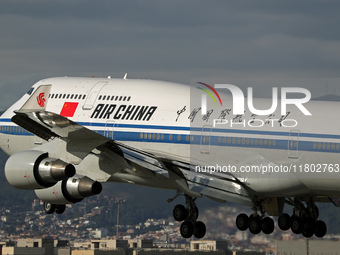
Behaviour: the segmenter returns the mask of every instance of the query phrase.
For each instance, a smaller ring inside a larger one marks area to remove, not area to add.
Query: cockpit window
[[[31,88],[27,93],[29,95],[31,95],[34,89],[35,88]]]

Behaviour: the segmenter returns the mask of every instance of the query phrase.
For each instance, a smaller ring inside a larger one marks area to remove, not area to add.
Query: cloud
[[[8,84],[19,84],[8,89],[14,91],[9,94],[19,96],[18,87],[25,85],[25,90],[37,79],[53,76],[75,76],[88,75],[120,77],[127,71],[131,78],[149,78],[169,80],[188,83],[193,77],[203,79],[208,78],[225,79],[242,76],[253,77],[291,76],[308,77],[337,77],[340,65],[338,24],[340,20],[338,13],[340,3],[332,1],[250,1],[211,1],[195,0],[166,2],[162,1],[92,1],[88,0],[54,1],[31,0],[27,1],[5,0],[0,3],[0,34],[0,89],[8,88]],[[7,107],[11,98],[0,95],[0,108]]]

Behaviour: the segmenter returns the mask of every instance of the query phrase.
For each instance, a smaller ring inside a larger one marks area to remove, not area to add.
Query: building
[[[228,244],[227,240],[222,240],[218,241],[214,240],[200,240],[196,241],[191,241],[190,244],[190,250],[193,251],[217,251],[221,250],[227,253],[228,249]]]
[[[11,255],[31,255],[29,254],[36,255],[70,255],[70,249],[68,246],[68,241],[59,241],[51,239],[18,239],[16,243],[6,243],[6,245],[2,247],[2,254]]]
[[[294,241],[277,241],[277,255],[303,255],[307,254],[320,255],[340,255],[340,242],[336,241],[320,240],[314,240],[304,239],[306,240]]]

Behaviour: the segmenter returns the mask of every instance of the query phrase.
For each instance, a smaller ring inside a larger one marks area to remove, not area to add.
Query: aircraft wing
[[[227,178],[220,178],[195,172],[194,167],[189,164],[168,159],[136,149],[114,141],[101,134],[95,132],[58,114],[42,110],[44,111],[17,111],[12,118],[13,122],[47,141],[52,141],[58,138],[64,141],[66,151],[80,159],[79,162],[87,156],[92,151],[96,149],[103,153],[121,166],[120,169],[115,170],[110,181],[132,183],[154,187],[162,187],[170,189],[176,189],[194,197],[199,197],[205,195],[213,199],[221,202],[230,201],[250,205],[252,200],[249,197],[249,192],[238,180],[231,176]]]

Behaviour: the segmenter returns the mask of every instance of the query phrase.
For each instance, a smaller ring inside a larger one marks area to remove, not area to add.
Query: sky
[[[303,1],[287,0],[283,1],[261,0],[214,1],[194,0],[151,1],[77,0],[0,0],[0,110],[5,109],[24,94],[35,82],[46,77],[69,76],[123,77],[126,72],[129,78],[140,78],[164,80],[190,84],[199,81],[214,83],[232,83],[242,88],[253,86],[255,96],[268,95],[269,88],[275,86],[297,86],[309,89],[314,97],[333,93],[340,95],[339,77],[340,63],[340,1]]]

